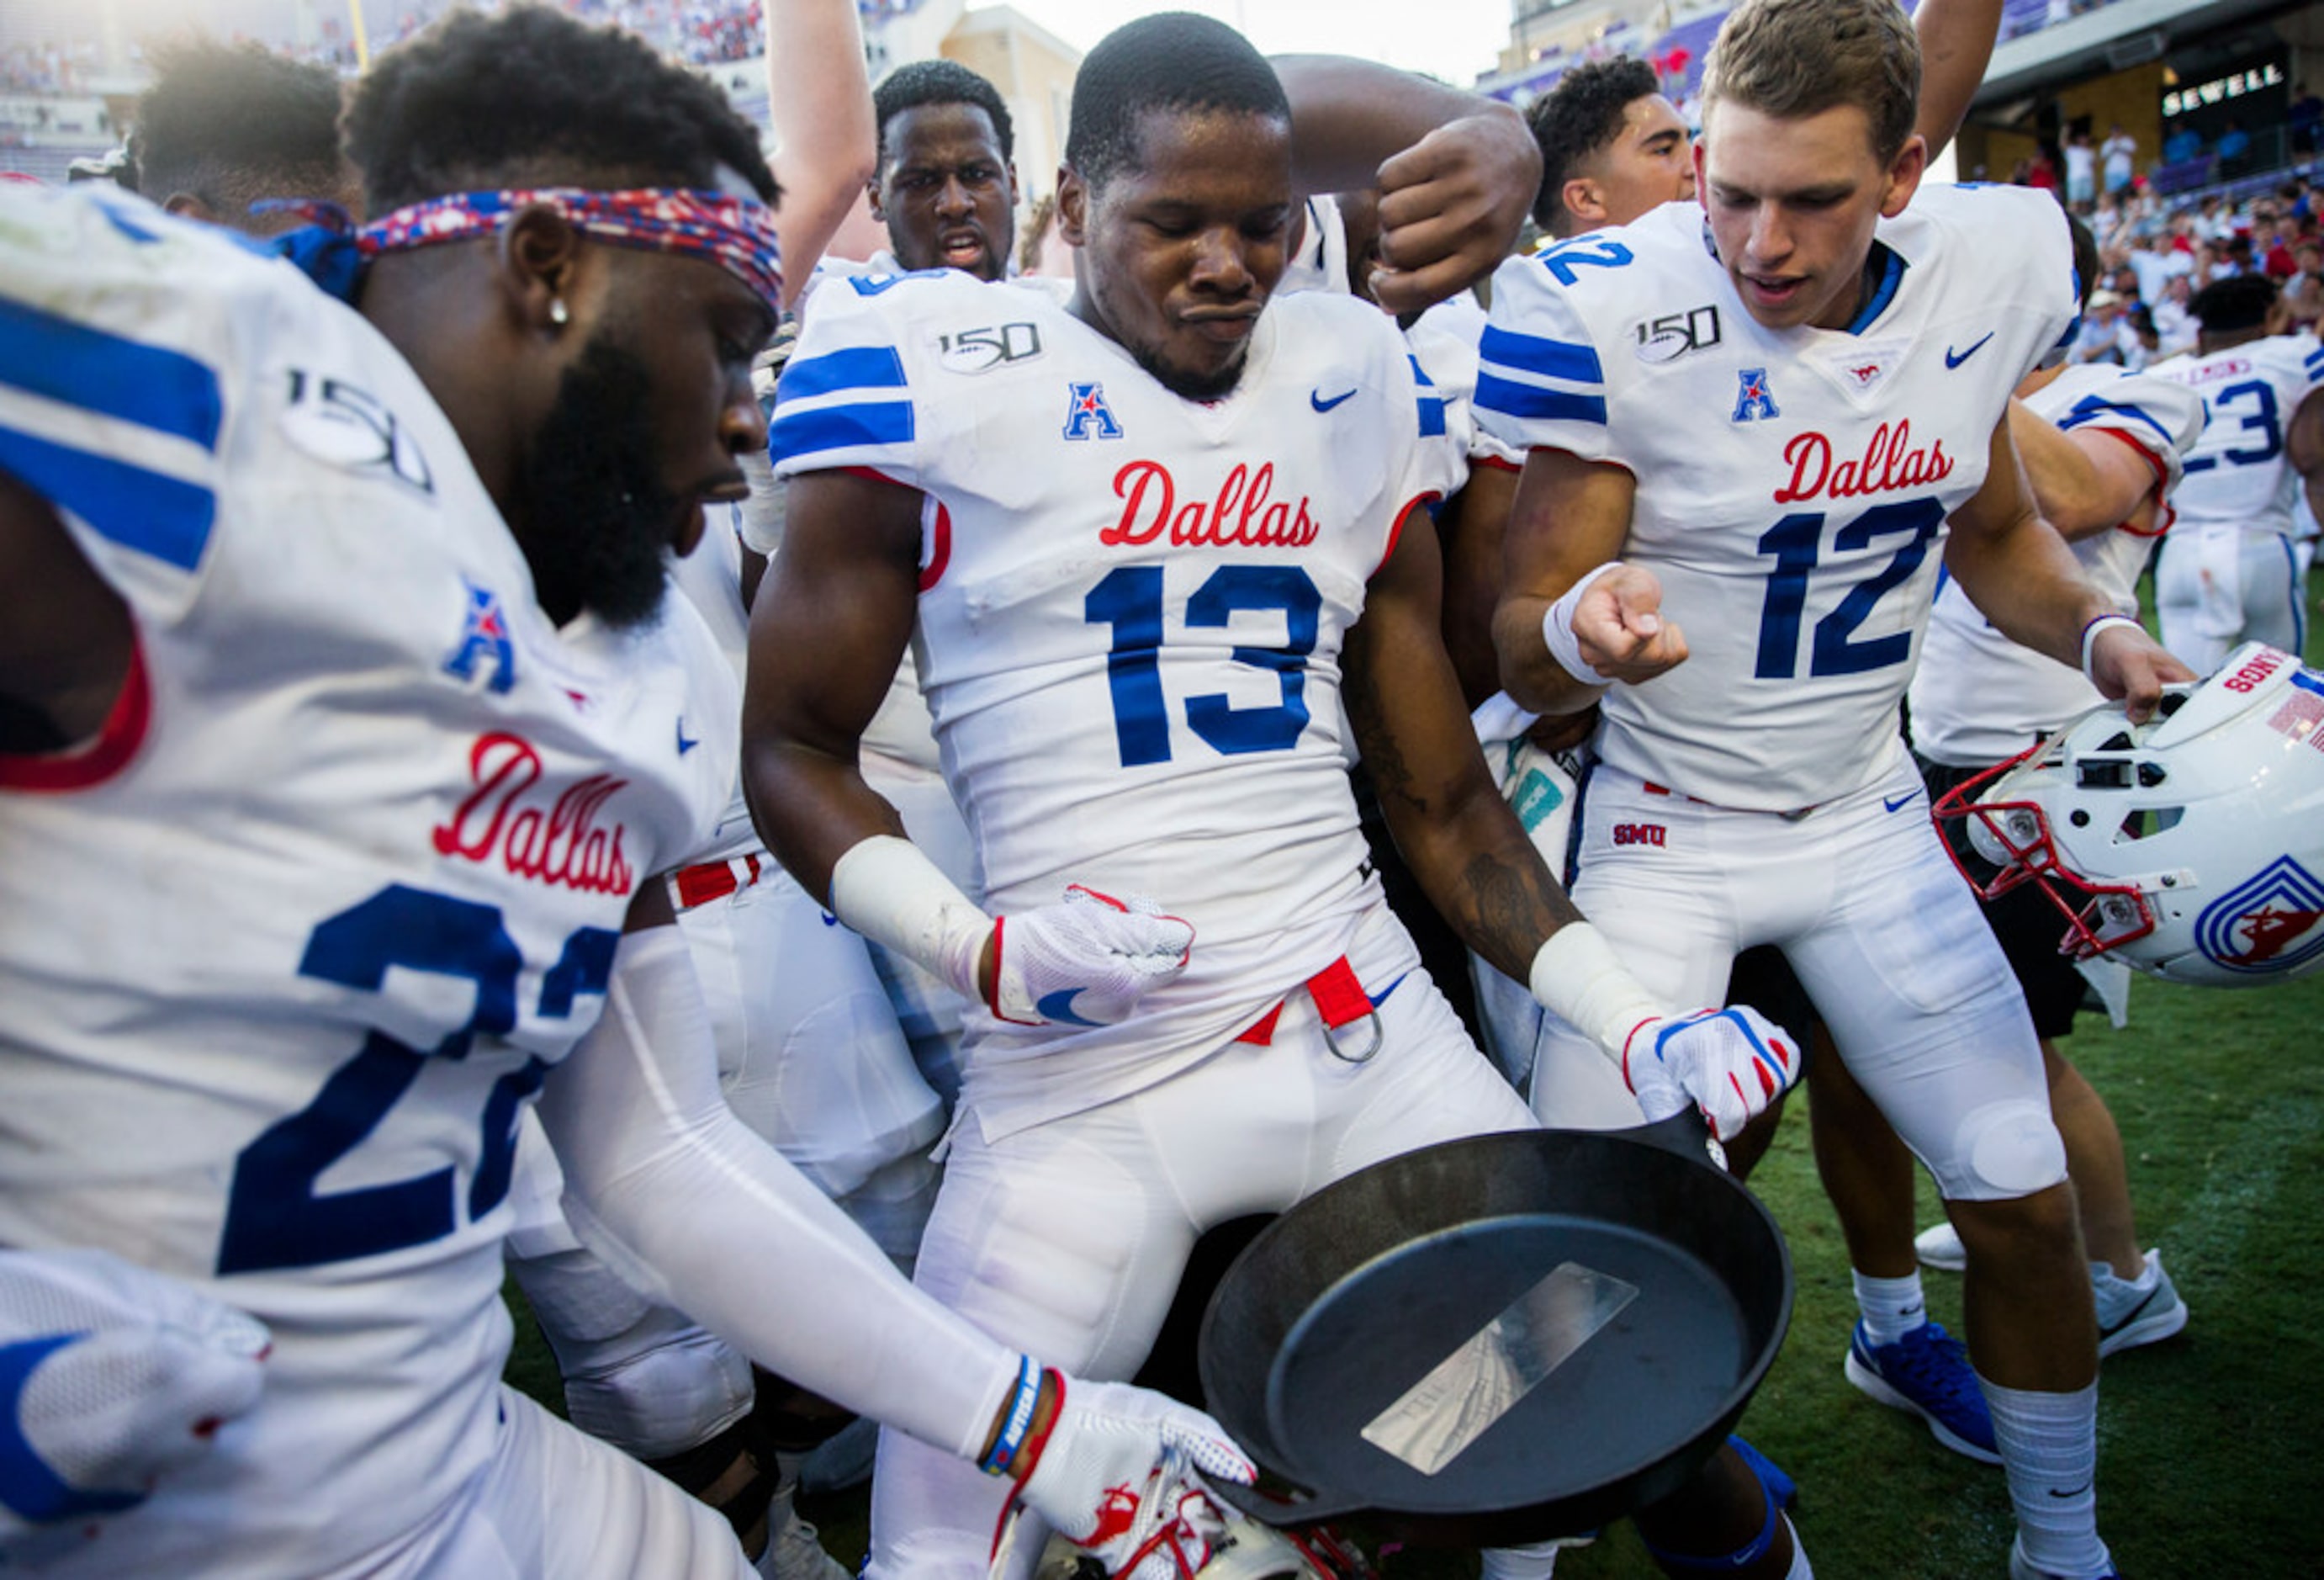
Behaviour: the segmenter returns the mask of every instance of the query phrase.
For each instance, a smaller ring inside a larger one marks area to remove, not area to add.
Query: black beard
[[[1208,374],[1197,374],[1166,365],[1145,347],[1127,346],[1136,365],[1172,393],[1185,399],[1206,402],[1218,401],[1231,393],[1239,384],[1247,359],[1247,351],[1220,371]]]
[[[649,454],[652,429],[649,372],[641,358],[599,334],[561,379],[555,402],[534,436],[522,488],[531,519],[528,545],[540,604],[560,624],[586,608],[613,628],[648,624],[660,611],[668,579],[667,555],[681,501],[657,476]]]

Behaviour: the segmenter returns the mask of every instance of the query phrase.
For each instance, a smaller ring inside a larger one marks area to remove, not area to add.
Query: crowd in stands
[[[2306,176],[2295,176],[2278,188],[2239,199],[2214,191],[2195,201],[2173,203],[2146,186],[2106,190],[2091,203],[2072,205],[2088,218],[2099,243],[2104,273],[2070,356],[2076,361],[2117,362],[2134,370],[2194,348],[2199,328],[2188,311],[2191,297],[2217,280],[2256,272],[2279,281],[2283,329],[2315,328],[2324,313],[2324,192]]]
[[[93,41],[14,41],[0,50],[0,95],[57,95],[81,91],[88,74],[98,64],[98,48]]]

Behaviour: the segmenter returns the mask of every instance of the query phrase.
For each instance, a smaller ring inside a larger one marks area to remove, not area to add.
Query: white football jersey
[[[2185,479],[2173,500],[2181,520],[2190,527],[2232,525],[2251,532],[2288,533],[2292,530],[2292,507],[2301,482],[2286,457],[2286,439],[2294,415],[2310,393],[2324,382],[2324,346],[2304,334],[2264,337],[2207,355],[2198,352],[2172,358],[2148,369],[2150,374],[2191,389],[2202,399],[2210,418],[2202,439],[2185,464]]]
[[[631,892],[697,842],[724,800],[737,763],[734,688],[705,630],[679,599],[658,627],[624,636],[582,618],[559,631],[538,609],[527,564],[429,392],[386,339],[294,270],[109,189],[0,189],[0,466],[56,504],[78,546],[134,614],[138,661],[101,738],[83,750],[0,762],[0,1244],[105,1246],[260,1317],[275,1335],[263,1400],[219,1433],[216,1453],[113,1522],[70,1574],[291,1577],[327,1573],[420,1531],[487,1462],[510,1330],[499,1291],[517,1115],[597,1013]]]
[[[1598,748],[1604,759],[1647,781],[1736,808],[1790,810],[1859,790],[1900,751],[1894,720],[1924,627],[1950,515],[1984,482],[1990,439],[2012,387],[2058,340],[2075,315],[2070,241],[2054,201],[2040,192],[1995,188],[1926,189],[1877,233],[1877,288],[1848,329],[1766,329],[1750,317],[1714,254],[1699,206],[1666,204],[1630,226],[1590,234],[1499,270],[1475,402],[1480,426],[1516,448],[1554,448],[1627,468],[1637,484],[1625,559],[1653,568],[1692,656],[1670,673],[1608,691]]]
[[[771,442],[779,473],[865,467],[926,494],[916,655],[950,787],[979,847],[990,910],[1001,913],[1057,903],[1068,883],[1154,899],[1196,929],[1190,967],[1120,1026],[1014,1028],[975,1011],[966,1079],[989,1135],[1104,1102],[1163,1078],[1245,1029],[1276,1001],[1357,944],[1367,913],[1381,912],[1342,757],[1339,651],[1406,507],[1445,491],[1463,463],[1393,323],[1368,302],[1313,293],[1277,299],[1259,319],[1239,388],[1214,403],[1179,399],[1141,371],[1127,351],[1042,295],[939,272],[823,291],[781,383]],[[1355,966],[1369,984],[1410,965],[1410,945],[1391,924]]]
[[[1987,622],[1956,581],[1941,579],[1924,646],[1908,693],[1914,749],[1931,761],[1961,768],[1997,762],[2032,745],[2035,737],[2105,700],[2080,670],[2013,642]],[[2203,404],[2190,390],[2106,364],[2066,367],[2025,402],[2031,412],[2067,432],[2102,432],[2132,447],[2153,470],[2159,510],[2153,526],[2141,531],[2124,524],[2070,544],[2089,577],[2123,614],[2137,614],[2136,582],[2155,541],[2170,525],[2171,495],[2181,480],[2182,460],[2204,431]]]

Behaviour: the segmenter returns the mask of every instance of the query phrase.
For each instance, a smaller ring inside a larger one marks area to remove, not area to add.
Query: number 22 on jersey
[[[392,883],[367,900],[321,922],[309,936],[299,975],[359,990],[379,992],[391,968],[431,973],[473,983],[475,1000],[466,1021],[429,1049],[417,1049],[375,1029],[305,1108],[275,1123],[243,1149],[236,1160],[217,1262],[219,1275],[320,1265],[419,1246],[450,1234],[456,1226],[456,1180],[451,1166],[410,1178],[325,1193],[318,1188],[321,1175],[370,1138],[432,1058],[465,1059],[477,1034],[505,1035],[516,1023],[518,982],[525,965],[497,907]],[[477,1167],[467,1191],[466,1217],[473,1222],[499,1205],[510,1187],[520,1107],[542,1085],[549,1065],[536,1056],[496,1080],[484,1104]],[[619,934],[586,926],[568,937],[558,964],[544,975],[537,1012],[544,1019],[566,1019],[578,996],[605,992]]]

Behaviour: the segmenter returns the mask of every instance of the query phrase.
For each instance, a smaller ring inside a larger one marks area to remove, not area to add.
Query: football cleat
[[[1864,1324],[1858,1323],[1843,1368],[1849,1381],[1875,1400],[1921,1418],[1941,1445],[1966,1456],[1992,1465],[2002,1464],[1986,1400],[1961,1344],[1935,1322],[1928,1322],[1889,1344],[1871,1345]]]

